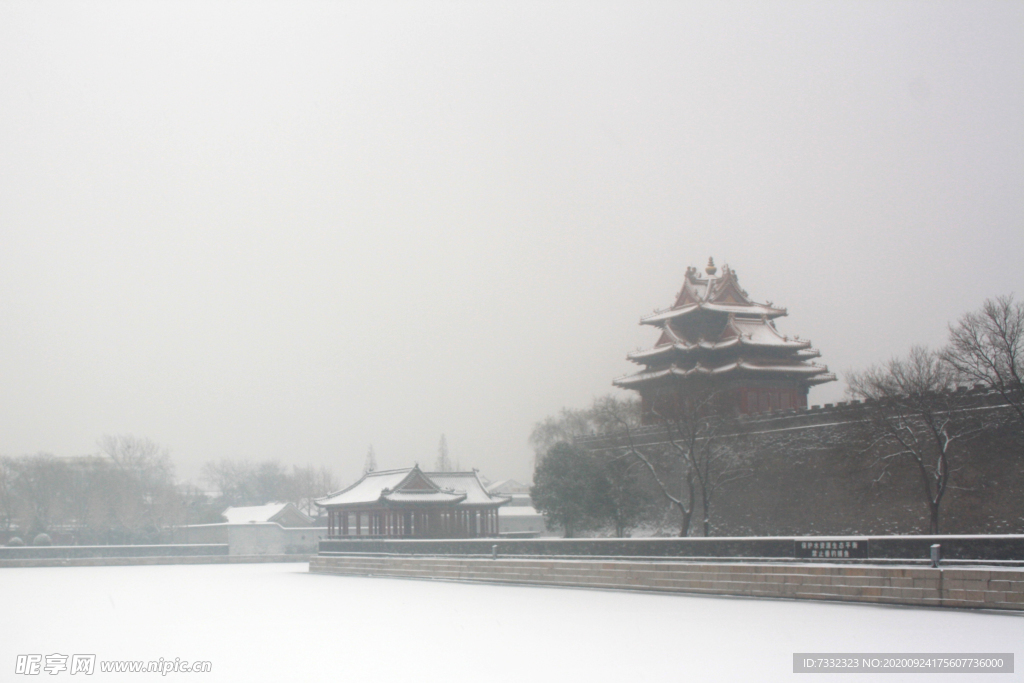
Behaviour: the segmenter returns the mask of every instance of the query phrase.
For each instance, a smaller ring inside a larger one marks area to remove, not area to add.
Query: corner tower
[[[655,347],[628,354],[627,359],[644,367],[638,372],[615,379],[612,384],[621,388],[635,390],[640,394],[645,424],[672,418],[682,404],[697,394],[713,394],[714,409],[727,413],[742,414],[806,407],[809,387],[836,380],[825,366],[810,361],[820,356],[808,340],[781,334],[776,328],[774,319],[787,315],[786,309],[752,301],[745,290],[740,288],[736,274],[725,264],[720,273],[710,258],[703,277],[693,266],[687,269],[683,285],[672,307],[642,318],[640,324],[658,327],[660,335]]]

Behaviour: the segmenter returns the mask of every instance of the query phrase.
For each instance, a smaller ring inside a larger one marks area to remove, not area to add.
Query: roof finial
[[[714,264],[713,258],[709,257],[708,265],[706,266],[705,271],[709,276],[713,276],[717,273],[717,269]]]

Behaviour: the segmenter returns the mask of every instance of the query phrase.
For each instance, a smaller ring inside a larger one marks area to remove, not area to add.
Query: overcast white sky
[[[624,354],[655,342],[655,331],[637,326],[639,316],[671,303],[688,265],[703,266],[709,255],[733,267],[752,296],[790,308],[779,328],[811,339],[839,374],[922,344],[941,345],[948,322],[993,296],[1024,290],[1024,3],[834,3],[204,2],[0,2],[0,453],[89,454],[102,433],[145,435],[170,449],[182,478],[196,477],[203,461],[224,457],[331,465],[346,481],[356,476],[371,442],[383,467],[432,463],[443,432],[454,457],[490,477],[530,479],[533,459],[526,440],[533,423],[565,406],[583,407],[631,367]],[[843,385],[812,389],[812,404],[842,400]]]

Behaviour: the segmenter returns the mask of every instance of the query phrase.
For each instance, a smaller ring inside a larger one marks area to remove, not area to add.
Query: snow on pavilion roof
[[[440,487],[466,493],[465,505],[482,505],[491,504],[501,501],[507,502],[512,499],[506,496],[495,495],[488,492],[475,471],[469,472],[429,472],[425,475]]]
[[[499,505],[509,502],[508,498],[488,494],[479,479],[476,472],[452,472],[426,473],[415,467],[366,473],[363,477],[348,488],[315,501],[321,507],[373,505],[391,503],[405,505],[423,504],[427,505],[450,504],[471,506],[482,505]]]
[[[701,278],[695,268],[691,267],[687,269],[683,285],[673,306],[667,310],[661,310],[640,319],[641,324],[661,326],[665,321],[685,316],[700,310],[744,316],[775,318],[787,315],[786,309],[774,307],[772,303],[758,303],[751,300],[746,291],[739,287],[737,276],[727,265],[723,266],[721,277],[715,277],[716,268],[709,259],[708,278]]]
[[[758,363],[745,361],[741,359],[718,366],[708,366],[697,363],[689,368],[680,367],[674,364],[654,370],[643,371],[613,380],[615,386],[626,387],[659,379],[673,377],[718,376],[730,373],[747,372],[753,374],[788,374],[802,377],[802,381],[808,384],[825,383],[836,379],[834,373],[829,373],[827,367],[816,364],[799,362],[773,363]]]
[[[719,339],[715,341],[701,339],[695,342],[690,342],[678,336],[668,323],[661,326],[665,335],[670,341],[652,348],[628,354],[627,358],[636,362],[644,362],[652,358],[675,351],[687,353],[698,349],[713,351],[741,346],[801,350],[810,350],[811,341],[780,334],[765,318],[752,319],[740,318],[730,314],[726,327]],[[802,356],[806,358],[819,356],[818,352],[813,351]]]

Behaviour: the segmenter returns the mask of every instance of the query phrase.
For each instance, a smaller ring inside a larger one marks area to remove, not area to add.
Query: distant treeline
[[[230,506],[260,505],[272,502],[294,502],[302,511],[316,517],[315,499],[337,489],[337,479],[327,467],[292,467],[290,471],[274,460],[256,463],[225,460],[207,463],[202,470],[209,493],[194,485],[175,483],[173,464],[167,451],[148,439],[128,435],[101,437],[97,454],[78,457],[56,457],[47,453],[17,457],[0,457],[0,544],[18,536],[28,543],[40,533],[46,533],[57,543],[97,544],[168,543],[174,526],[222,522],[221,511]]]

